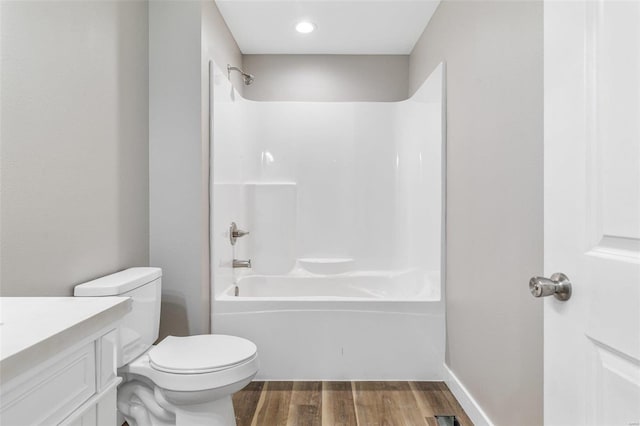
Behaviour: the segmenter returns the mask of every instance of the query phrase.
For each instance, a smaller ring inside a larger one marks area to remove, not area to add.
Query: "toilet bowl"
[[[224,335],[201,335],[182,337],[169,336],[153,346],[158,334],[160,303],[160,283],[161,271],[157,268],[133,268],[75,287],[74,295],[95,297],[112,295],[129,296],[133,302],[132,310],[124,319],[114,336],[114,345],[119,374],[124,380],[118,389],[117,404],[119,413],[130,426],[200,426],[236,426],[231,395],[246,386],[258,372],[259,364],[256,345],[244,338]]]
[[[136,415],[135,405],[140,403],[126,392],[121,392],[118,396],[118,408],[124,415],[130,425],[145,426],[147,416],[151,425],[177,424],[194,425],[198,424],[215,425],[235,425],[235,418],[231,399],[231,395],[244,387],[251,381],[258,371],[257,347],[251,342],[238,337],[222,335],[197,335],[199,336],[179,337],[169,336],[145,353],[120,369],[118,373],[127,378],[125,385],[130,382],[135,383],[137,388],[143,387],[153,391],[154,399],[146,401],[148,414]],[[148,406],[157,404],[154,411]],[[139,390],[130,392],[136,396]]]

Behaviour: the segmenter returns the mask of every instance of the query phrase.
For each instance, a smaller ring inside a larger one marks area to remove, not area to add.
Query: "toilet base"
[[[118,390],[118,409],[130,426],[236,426],[235,415],[231,395],[226,395],[215,400],[193,405],[178,405],[168,402],[160,390],[146,382],[137,380],[133,380],[123,384]]]
[[[176,426],[236,426],[235,415],[231,396],[227,396],[215,401],[194,406],[186,406],[176,407]]]

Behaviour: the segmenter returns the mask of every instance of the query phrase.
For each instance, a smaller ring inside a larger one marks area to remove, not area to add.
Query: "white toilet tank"
[[[132,268],[75,286],[73,296],[88,297],[119,296],[132,298],[132,309],[123,319],[117,333],[116,354],[117,366],[121,367],[129,363],[149,349],[158,338],[160,316],[161,288],[161,280],[162,272],[161,268],[143,267]]]

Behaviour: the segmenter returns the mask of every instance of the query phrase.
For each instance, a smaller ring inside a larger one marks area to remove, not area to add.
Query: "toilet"
[[[156,345],[159,328],[162,272],[160,268],[132,268],[75,286],[74,296],[84,297],[124,296],[132,298],[132,310],[125,316],[117,330],[112,333],[111,340],[115,349],[118,373],[123,379],[117,390],[117,403],[121,425],[125,419],[130,426],[163,426],[167,425],[188,426],[208,425],[215,426],[236,426],[231,396],[249,383],[257,373],[259,365],[256,345],[249,340],[234,336],[220,335],[200,335],[184,337],[168,336]]]

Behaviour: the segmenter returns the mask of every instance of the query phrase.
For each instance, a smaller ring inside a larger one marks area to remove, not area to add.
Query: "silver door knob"
[[[570,299],[572,290],[570,281],[568,277],[562,273],[555,273],[549,278],[535,276],[530,279],[529,286],[531,293],[534,297],[543,297],[553,295],[557,300],[566,301]]]

